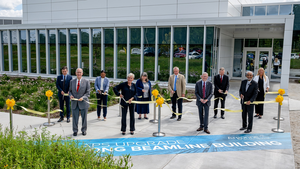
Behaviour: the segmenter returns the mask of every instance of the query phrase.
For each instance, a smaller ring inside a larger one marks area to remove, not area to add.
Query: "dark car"
[[[155,49],[152,47],[146,47],[144,50],[144,56],[155,56]]]
[[[186,56],[186,50],[183,50],[178,53],[175,53],[174,57],[183,58],[187,57]]]

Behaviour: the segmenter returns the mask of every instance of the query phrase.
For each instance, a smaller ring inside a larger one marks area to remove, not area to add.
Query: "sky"
[[[22,0],[0,0],[0,17],[22,17]],[[283,2],[300,2],[300,0],[261,0],[265,3]]]

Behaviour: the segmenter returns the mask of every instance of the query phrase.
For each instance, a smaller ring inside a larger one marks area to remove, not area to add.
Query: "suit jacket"
[[[205,93],[205,97],[203,98],[203,92],[202,88],[203,90],[202,80],[200,80],[196,82],[195,89],[195,94],[197,98],[196,105],[199,106],[201,104],[200,99],[206,99],[209,100],[205,103],[209,106],[211,105],[211,101],[210,101],[213,95],[213,87],[211,82],[207,81],[206,80]]]
[[[120,89],[123,96],[123,98],[127,101],[133,97],[134,97],[136,101],[136,86],[133,82],[131,85],[131,89],[128,85],[128,81],[121,83],[113,88],[114,92],[117,96],[120,96],[119,90],[120,92]],[[121,98],[121,103],[119,103],[123,106],[127,106],[129,104],[127,103],[122,99]]]
[[[63,75],[61,75],[57,77],[56,86],[58,90],[58,97],[62,97],[61,92],[61,90],[62,92],[64,87],[64,90],[65,88],[64,93],[68,93],[69,91],[70,81],[72,80],[72,76],[70,75],[66,75],[65,80],[65,86],[63,86],[63,80],[64,82]]]
[[[227,96],[218,92],[219,89],[223,90],[224,93],[227,89],[228,92],[229,88],[229,79],[227,75],[223,75],[222,84],[221,81],[219,73],[218,75],[214,76],[214,87],[215,85],[214,91],[214,95],[218,97]]]
[[[105,76],[103,83],[103,91],[107,93],[108,93],[109,87],[109,79],[106,77]],[[101,86],[101,76],[100,76],[96,78],[94,86],[97,93],[97,90],[100,90]]]
[[[74,79],[70,81],[69,95],[75,97],[73,98],[80,99],[82,97],[85,101],[76,101],[72,100],[71,103],[71,108],[75,110],[78,105],[79,109],[88,109],[89,107],[89,105],[86,101],[89,101],[90,91],[90,84],[88,80],[81,78],[80,82],[80,86],[78,91],[78,93],[76,88],[77,78]]]
[[[176,86],[176,90],[178,97],[181,97],[183,93],[184,94],[185,94],[186,88],[186,81],[184,76],[185,75],[179,74],[177,76]],[[174,74],[170,76],[168,82],[168,89],[170,92],[170,96],[173,97],[173,95],[171,91],[174,90],[174,86],[175,76]]]
[[[269,80],[267,76],[266,75],[266,79],[263,79],[264,83],[264,87],[263,85],[264,91],[263,92],[265,93],[267,88],[269,88]],[[256,75],[253,79],[254,81],[258,83],[259,77],[259,75]]]
[[[247,91],[246,90],[246,85],[248,80],[246,79],[247,80],[243,80],[240,87],[239,94],[244,96],[244,99],[241,99],[241,104],[243,104],[243,102],[247,102],[248,101],[252,102],[255,101],[258,91],[258,84],[253,80],[251,81]]]
[[[139,99],[139,96],[143,96],[141,97],[144,98],[144,92],[141,91],[145,88],[144,87],[142,80],[139,79],[136,81],[137,95]],[[151,83],[149,79],[148,82],[149,87],[148,96],[150,102],[151,100]]]

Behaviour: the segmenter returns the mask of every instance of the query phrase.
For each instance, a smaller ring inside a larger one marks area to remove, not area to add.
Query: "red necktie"
[[[78,80],[77,91],[78,92],[80,85],[80,80]]]
[[[220,81],[222,84],[222,77],[221,75]]]
[[[204,81],[203,88],[203,100],[205,97],[205,83]]]

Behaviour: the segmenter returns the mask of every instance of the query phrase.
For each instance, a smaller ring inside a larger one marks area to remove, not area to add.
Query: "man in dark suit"
[[[246,130],[245,133],[249,133],[252,131],[253,121],[253,115],[254,105],[250,103],[254,101],[255,101],[258,91],[258,85],[253,79],[252,81],[253,76],[253,72],[249,71],[248,73],[247,71],[247,79],[242,81],[239,92],[241,100],[242,108],[243,112],[242,113],[242,119],[243,121],[242,128],[239,129],[242,130]],[[248,128],[247,125],[247,115],[248,117]]]
[[[214,77],[214,87],[215,85],[214,91],[214,95],[215,99],[214,104],[214,118],[217,118],[217,114],[218,110],[216,108],[218,107],[219,99],[221,102],[221,108],[225,108],[225,99],[227,95],[227,93],[229,89],[229,80],[228,76],[224,74],[225,72],[225,70],[222,66],[219,71],[219,74]],[[222,109],[221,114],[221,118],[224,119],[225,119],[224,115],[224,111]]]
[[[61,68],[62,73],[63,74],[57,77],[56,86],[58,90],[58,94],[59,100],[60,110],[61,108],[62,112],[60,112],[60,119],[57,121],[60,122],[64,120],[64,102],[66,102],[66,107],[67,123],[71,122],[70,121],[70,100],[69,96],[64,96],[64,94],[68,94],[69,92],[69,86],[71,79],[72,81],[72,76],[67,74],[68,73],[68,68],[65,66]]]
[[[73,132],[73,136],[77,136],[78,129],[79,111],[81,112],[82,124],[82,129],[81,127],[82,135],[84,136],[86,135],[87,125],[87,113],[89,106],[89,104],[85,101],[89,101],[88,98],[90,95],[90,84],[88,80],[82,78],[83,72],[82,68],[77,68],[76,71],[76,76],[78,77],[70,81],[70,86],[69,91],[70,99],[72,100],[71,105],[72,110]]]
[[[211,104],[210,99],[212,98],[213,94],[213,87],[211,82],[207,81],[208,77],[208,75],[205,71],[201,76],[202,80],[197,81],[195,88],[195,94],[197,98],[196,103],[196,104],[198,107],[200,123],[200,127],[196,130],[198,131],[202,131],[204,128],[204,132],[207,132],[205,133],[210,134],[210,132],[208,129],[208,122],[209,112],[209,108]],[[203,116],[203,107],[205,112]]]

